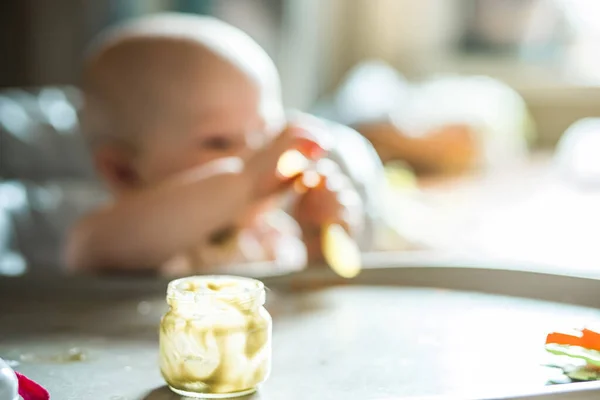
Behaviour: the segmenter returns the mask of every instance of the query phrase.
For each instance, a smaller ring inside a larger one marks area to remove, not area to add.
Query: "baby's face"
[[[169,177],[219,158],[233,156],[246,157],[270,140],[282,129],[283,111],[279,104],[266,107],[264,97],[254,85],[244,80],[229,79],[221,82],[214,82],[210,85],[204,84],[187,95],[182,93],[175,111],[166,123],[152,134],[146,136],[144,142],[140,144],[138,154],[135,160],[135,169],[142,182],[146,184],[159,182]]]

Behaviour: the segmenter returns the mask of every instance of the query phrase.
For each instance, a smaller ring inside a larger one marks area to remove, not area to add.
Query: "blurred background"
[[[213,15],[243,29],[266,49],[280,68],[286,107],[302,109],[353,127],[371,141],[384,163],[390,188],[386,202],[401,238],[385,239],[381,250],[409,249],[406,254],[428,253],[497,260],[523,266],[539,265],[564,271],[600,274],[600,254],[595,239],[600,236],[600,132],[600,90],[600,3],[595,0],[62,0],[8,0],[0,3],[0,256],[0,274],[20,274],[35,266],[61,267],[60,250],[63,233],[78,215],[106,198],[102,189],[98,186],[77,131],[80,98],[77,89],[82,58],[91,39],[103,28],[128,18],[164,11],[174,11]]]

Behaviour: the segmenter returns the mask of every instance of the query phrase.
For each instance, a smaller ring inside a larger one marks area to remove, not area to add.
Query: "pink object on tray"
[[[18,392],[21,397],[25,400],[49,400],[50,398],[48,391],[38,384],[21,374],[15,371],[15,373],[18,379]]]

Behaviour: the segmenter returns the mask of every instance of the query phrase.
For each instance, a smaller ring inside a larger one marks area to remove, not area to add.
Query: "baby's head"
[[[260,46],[240,30],[212,18],[188,15],[162,14],[129,22],[102,35],[90,54],[85,65],[83,85],[86,102],[83,118],[83,130],[91,146],[98,170],[114,191],[119,192],[137,186],[158,182],[172,175],[221,157],[236,155],[242,156],[261,146],[280,130],[285,122],[280,97],[279,79],[273,62]]]

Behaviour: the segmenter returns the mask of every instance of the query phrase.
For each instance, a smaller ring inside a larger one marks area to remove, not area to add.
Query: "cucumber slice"
[[[562,355],[574,358],[585,360],[589,364],[595,366],[600,367],[600,351],[586,349],[578,346],[559,345],[553,344],[547,344],[545,347],[546,351],[556,355]]]
[[[600,370],[591,369],[586,367],[579,367],[572,370],[566,370],[565,375],[574,381],[594,381],[600,379]]]

